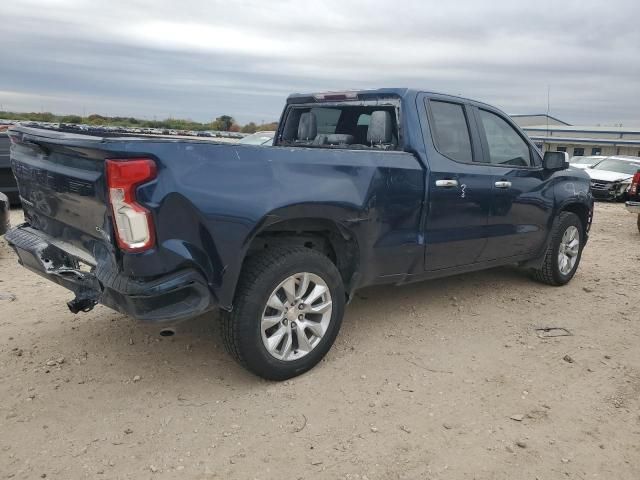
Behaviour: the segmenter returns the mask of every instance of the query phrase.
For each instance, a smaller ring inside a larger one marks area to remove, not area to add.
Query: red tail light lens
[[[630,191],[629,191],[631,195],[637,195],[640,190],[640,169],[634,176],[630,187]]]
[[[124,251],[133,253],[145,251],[153,246],[155,242],[155,229],[151,214],[148,210],[137,203],[136,198],[136,187],[157,177],[157,172],[155,164],[151,159],[138,159],[106,160],[106,173],[108,192],[114,220],[114,225],[118,246]]]

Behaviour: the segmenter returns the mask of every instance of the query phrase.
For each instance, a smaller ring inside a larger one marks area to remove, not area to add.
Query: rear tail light
[[[629,191],[631,195],[637,195],[640,190],[640,170],[636,172],[636,173],[633,177],[632,182],[630,187],[630,191]]]
[[[155,242],[155,230],[151,214],[148,210],[137,203],[136,198],[136,187],[157,177],[156,165],[151,159],[106,160],[106,172],[109,200],[112,209],[118,246],[124,251],[133,253],[144,251],[152,247]]]

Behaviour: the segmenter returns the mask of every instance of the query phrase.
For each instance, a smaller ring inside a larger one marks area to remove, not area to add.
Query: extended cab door
[[[473,110],[480,135],[484,160],[491,172],[491,182],[493,193],[488,222],[488,242],[481,257],[483,261],[526,255],[537,252],[543,247],[548,231],[548,226],[553,209],[553,187],[544,179],[550,175],[542,169],[542,159],[532,144],[507,116],[493,109],[475,106]]]
[[[425,269],[431,271],[456,267],[477,262],[486,244],[486,230],[491,199],[492,175],[488,166],[479,163],[482,159],[482,151],[472,112],[464,102],[451,97],[424,94],[418,97],[418,109],[423,107],[428,128],[423,128],[428,161],[427,187],[428,193],[428,206],[425,229],[426,254],[425,259]]]

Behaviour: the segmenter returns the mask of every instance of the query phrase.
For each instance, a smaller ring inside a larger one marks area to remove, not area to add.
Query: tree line
[[[238,124],[232,116],[226,115],[221,115],[211,122],[203,123],[187,119],[178,119],[170,118],[162,120],[146,120],[133,117],[112,117],[94,114],[84,117],[77,115],[57,115],[50,112],[34,112],[24,113],[18,112],[0,111],[0,118],[21,121],[31,121],[55,123],[82,124],[100,126],[114,126],[132,128],[147,128],[173,130],[184,130],[203,131],[207,130],[252,133],[265,130],[276,130],[278,123],[274,122],[259,124],[253,122],[243,125]]]

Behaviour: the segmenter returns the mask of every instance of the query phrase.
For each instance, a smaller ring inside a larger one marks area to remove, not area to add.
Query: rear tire
[[[640,214],[638,214],[637,223],[638,230],[640,233]]]
[[[284,380],[302,374],[316,365],[329,351],[339,331],[344,313],[345,294],[341,275],[330,259],[318,251],[297,246],[271,248],[249,258],[244,267],[236,292],[233,311],[221,313],[223,338],[225,347],[238,363],[256,375],[269,380]],[[301,281],[292,283],[297,303],[290,301],[282,284],[304,275],[315,280],[316,284],[311,281],[305,298],[309,298],[318,284],[325,292],[322,298],[309,301],[319,309],[324,306],[325,315],[309,312],[309,316],[323,321],[314,323],[306,320],[297,320],[305,316],[301,312],[312,310],[312,305],[304,305],[302,301],[304,287]],[[278,294],[282,299],[282,312],[271,307]],[[273,338],[282,337],[282,341],[268,348],[270,330]],[[279,314],[281,319],[265,330],[265,325]],[[308,329],[299,325],[311,325]],[[287,316],[293,317],[290,321]]]
[[[561,212],[554,222],[551,232],[551,238],[545,254],[541,268],[533,270],[533,277],[538,281],[554,286],[566,285],[574,277],[580,262],[585,239],[582,222],[576,214],[569,212]],[[570,240],[574,232],[577,246]]]

